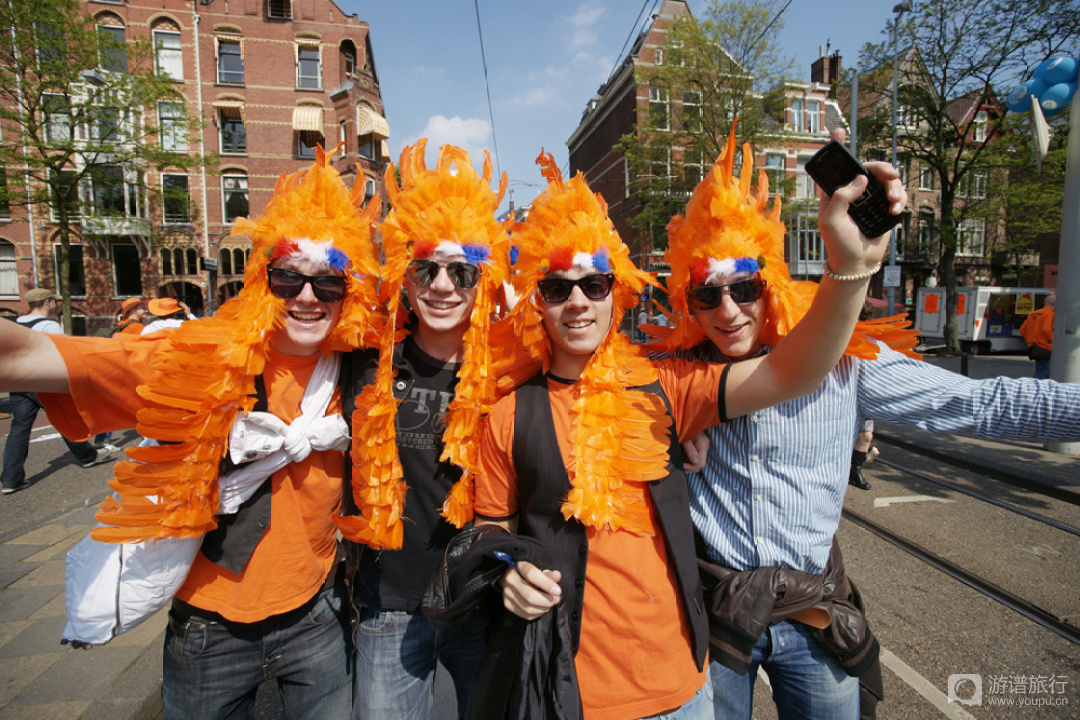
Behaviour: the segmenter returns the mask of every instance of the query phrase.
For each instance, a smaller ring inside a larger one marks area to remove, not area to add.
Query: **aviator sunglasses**
[[[594,274],[574,280],[562,278],[549,278],[538,281],[538,290],[544,301],[554,304],[565,302],[570,296],[575,286],[580,287],[584,295],[591,300],[602,300],[610,294],[615,280],[614,274],[610,273]]]
[[[745,305],[756,301],[761,298],[765,285],[764,281],[759,278],[749,278],[726,285],[707,285],[689,289],[687,293],[688,302],[694,309],[703,311],[715,309],[721,305],[725,295],[729,295],[736,304]]]
[[[441,266],[437,261],[429,259],[414,259],[408,265],[406,271],[408,279],[413,285],[422,286],[431,285],[437,277],[441,268],[445,268],[449,278],[459,289],[470,289],[476,286],[480,277],[480,269],[477,265],[463,261],[453,261]]]
[[[311,276],[299,273],[295,271],[281,268],[267,268],[269,288],[274,296],[284,299],[290,299],[299,295],[302,291],[305,284],[310,284],[314,295],[319,301],[331,303],[341,301],[346,293],[346,279],[338,275],[323,275]]]

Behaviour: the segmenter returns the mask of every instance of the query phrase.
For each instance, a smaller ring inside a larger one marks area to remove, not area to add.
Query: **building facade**
[[[168,101],[147,109],[142,120],[161,127],[161,143],[173,152],[217,155],[217,164],[185,172],[148,170],[139,176],[125,170],[120,212],[97,218],[88,197],[71,250],[71,289],[76,333],[92,333],[113,323],[121,301],[129,297],[173,297],[186,303],[196,315],[209,314],[240,289],[249,242],[229,236],[234,218],[261,213],[280,174],[304,168],[314,160],[316,146],[346,146],[333,162],[349,184],[363,182],[367,196],[381,202],[389,133],[367,23],[342,12],[332,0],[158,0],[90,0],[82,5],[101,31],[125,42],[143,37],[153,42],[156,72],[181,86],[189,114],[202,118],[201,130],[189,132],[182,123],[184,108]],[[58,288],[56,228],[49,208],[10,208],[7,219],[0,217],[0,306],[24,313],[26,291],[34,287]]]

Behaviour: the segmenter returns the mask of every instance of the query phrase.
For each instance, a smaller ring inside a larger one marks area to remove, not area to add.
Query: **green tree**
[[[683,211],[690,193],[717,158],[736,119],[739,143],[752,142],[761,135],[770,115],[783,120],[783,79],[793,70],[794,60],[783,55],[778,39],[782,24],[779,0],[710,0],[701,19],[688,15],[678,17],[668,30],[661,63],[637,67],[636,82],[649,87],[650,100],[647,112],[640,114],[636,128],[621,139],[620,147],[631,170],[631,178],[642,198],[642,211],[630,224],[648,232],[654,249],[666,246],[664,227],[673,215]]]
[[[897,151],[934,174],[940,199],[938,271],[946,291],[945,342],[950,350],[959,350],[956,319],[957,293],[955,262],[965,220],[978,216],[991,217],[1002,209],[973,201],[971,189],[980,187],[980,178],[991,169],[988,155],[996,140],[1008,129],[1004,109],[998,105],[998,97],[1010,91],[1040,61],[1063,49],[1075,48],[1080,34],[1080,6],[1070,0],[935,0],[920,0],[899,28],[901,45],[912,48],[901,57],[899,103],[903,113]],[[860,141],[866,146],[888,147],[892,136],[891,107],[894,54],[891,42],[865,46],[860,59]]]
[[[77,0],[4,0],[0,5],[0,23],[9,36],[0,46],[0,117],[9,130],[0,149],[0,163],[7,171],[6,195],[9,206],[34,206],[37,217],[51,217],[60,241],[58,271],[65,332],[71,332],[70,249],[72,238],[107,234],[149,234],[148,205],[155,192],[146,182],[147,171],[171,168],[182,171],[206,162],[203,156],[188,150],[190,134],[198,129],[199,120],[188,112],[180,86],[155,68],[155,51],[148,39],[119,38],[106,28],[99,28]]]

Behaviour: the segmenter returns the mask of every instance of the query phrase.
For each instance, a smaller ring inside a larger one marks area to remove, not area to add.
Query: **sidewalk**
[[[161,651],[167,614],[163,612],[105,646],[79,651],[59,642],[65,621],[63,588],[65,552],[90,531],[97,507],[93,505],[44,523],[40,527],[0,544],[0,719],[51,719],[150,720],[160,714]]]

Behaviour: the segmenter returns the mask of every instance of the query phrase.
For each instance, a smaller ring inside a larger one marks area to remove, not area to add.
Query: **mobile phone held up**
[[[891,214],[884,186],[873,176],[843,144],[833,140],[819,150],[805,165],[806,171],[825,192],[831,197],[836,190],[849,184],[859,175],[867,176],[869,181],[866,189],[860,197],[849,206],[848,214],[867,238],[874,238],[884,234],[901,221],[901,216]]]

